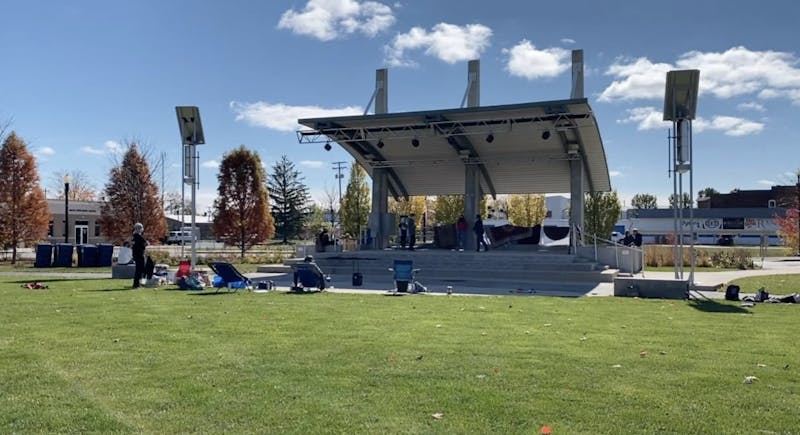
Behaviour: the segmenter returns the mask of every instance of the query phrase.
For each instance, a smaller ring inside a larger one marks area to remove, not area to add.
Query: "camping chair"
[[[239,272],[232,264],[225,262],[212,262],[208,264],[212,270],[221,280],[221,286],[236,290],[241,289],[253,289],[252,281]],[[217,290],[218,292],[221,287],[218,287]]]
[[[413,269],[413,260],[394,260],[393,267],[388,269],[394,273],[393,277],[396,287],[396,292],[407,292],[409,288],[409,283],[413,286],[412,291],[416,292],[418,283],[415,280],[415,274],[421,269]]]
[[[321,291],[325,289],[325,279],[324,275],[321,276],[315,269],[305,266],[309,263],[297,263],[292,266],[293,270],[293,273],[297,275],[298,286],[292,288],[292,290],[305,291],[305,289],[317,289]]]

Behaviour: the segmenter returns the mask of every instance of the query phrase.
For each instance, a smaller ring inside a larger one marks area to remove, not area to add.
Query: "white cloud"
[[[87,146],[80,147],[80,151],[84,153],[97,155],[101,155],[105,154],[105,150],[91,147]]]
[[[756,102],[744,102],[746,103],[741,103],[736,106],[740,110],[754,110],[759,112],[763,112],[767,109],[761,104]]]
[[[671,126],[671,122],[667,121],[663,121],[663,113],[654,107],[650,106],[646,107],[638,107],[626,110],[627,117],[616,122],[621,124],[636,123],[638,130],[646,130],[660,128],[667,128]]]
[[[206,168],[218,169],[220,164],[221,163],[215,160],[209,160],[201,163],[201,167]]]
[[[43,146],[45,147],[42,147],[38,148],[38,154],[42,155],[43,156],[50,156],[56,154],[55,150],[51,147]]]
[[[104,146],[107,152],[111,153],[112,154],[121,154],[123,151],[123,146],[119,143],[115,141],[111,140],[107,140],[109,141],[104,142]]]
[[[729,136],[741,136],[759,133],[763,130],[765,124],[741,118],[728,116],[713,116],[710,121],[699,116],[692,124],[693,132],[698,133],[708,130],[720,131]],[[627,117],[616,121],[621,124],[636,123],[638,130],[645,130],[661,128],[668,128],[673,124],[669,121],[663,121],[663,113],[654,107],[650,106],[646,107],[638,107],[626,110]]]
[[[616,170],[610,170],[609,172],[609,176],[612,177],[617,177],[622,176],[622,173],[620,171]]]
[[[390,66],[396,67],[409,66],[416,66],[415,62],[405,58],[406,51],[410,50],[423,49],[426,55],[433,56],[447,63],[451,63],[479,58],[481,53],[490,45],[490,39],[493,31],[488,27],[480,24],[473,24],[461,26],[445,23],[438,23],[429,31],[419,27],[414,27],[406,33],[398,34],[389,45],[384,47],[386,55],[385,62]]]
[[[563,38],[559,41],[563,44],[574,44],[577,42],[573,39],[569,38]]]
[[[324,162],[320,161],[312,160],[304,160],[299,162],[300,165],[303,166],[311,168],[319,168],[323,166]]]
[[[768,186],[772,186],[777,185],[777,183],[773,181],[769,180],[765,180],[761,179],[763,180],[758,180],[757,183],[763,185]]]
[[[236,121],[243,121],[253,126],[265,127],[275,130],[287,132],[295,131],[298,127],[297,119],[308,118],[360,115],[363,114],[363,108],[356,106],[351,106],[335,109],[328,109],[317,106],[291,106],[280,103],[274,104],[266,102],[251,103],[232,101],[230,107],[236,115]]]
[[[741,118],[728,116],[714,116],[711,121],[707,121],[703,118],[699,118],[692,123],[693,131],[700,132],[707,129],[714,130],[723,131],[725,135],[732,136],[742,136],[759,133],[763,130],[765,124]]]
[[[610,101],[644,99],[663,99],[666,71],[676,69],[700,69],[700,94],[707,93],[719,98],[729,98],[745,95],[756,95],[760,98],[788,98],[796,104],[800,104],[800,68],[796,67],[800,60],[793,53],[770,51],[754,51],[741,46],[731,48],[724,52],[707,52],[693,51],[682,54],[674,63],[653,63],[648,58],[628,59],[617,59],[605,73],[614,77],[614,81],[600,94],[599,101]]]
[[[512,76],[523,77],[530,80],[546,77],[553,77],[557,76],[570,68],[571,64],[570,51],[556,47],[539,50],[529,40],[523,40],[519,43],[510,49],[503,49],[502,52],[508,55],[508,62],[506,68]]]
[[[359,32],[369,37],[373,37],[392,26],[396,20],[390,6],[374,1],[344,0],[309,0],[302,11],[288,10],[283,13],[278,24],[278,29],[288,29],[297,34],[310,36],[323,41],[333,40],[343,36]]]

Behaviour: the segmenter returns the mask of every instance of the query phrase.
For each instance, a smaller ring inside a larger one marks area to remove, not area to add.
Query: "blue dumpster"
[[[114,244],[106,244],[98,244],[98,251],[97,262],[96,266],[101,267],[108,267],[112,266],[112,260],[114,248]]]
[[[36,254],[34,267],[40,268],[41,267],[51,267],[53,262],[53,244],[38,244],[36,247]]]
[[[78,267],[94,267],[97,265],[98,255],[98,247],[95,245],[90,245],[80,245],[77,247],[78,259]]]
[[[60,243],[56,245],[54,265],[56,267],[72,267],[73,244],[65,243]]]

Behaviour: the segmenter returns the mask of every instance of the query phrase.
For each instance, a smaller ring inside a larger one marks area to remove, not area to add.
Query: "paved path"
[[[597,296],[613,296],[613,283],[539,282],[532,286],[521,288],[501,282],[491,286],[473,287],[459,283],[441,282],[431,278],[420,277],[421,282],[428,287],[428,295],[447,295],[447,286],[451,285],[453,294],[462,295],[512,295],[527,296],[536,295],[566,297]],[[782,274],[800,274],[800,258],[795,257],[765,259],[762,269],[734,271],[706,272],[697,272],[695,278],[695,283],[702,286],[718,286],[740,277]],[[365,276],[362,287],[353,287],[350,275],[341,275],[332,277],[328,291],[339,293],[386,293],[395,288],[389,272],[381,276]],[[37,276],[55,276],[67,278],[110,278],[110,273],[54,272],[7,271],[0,274],[24,277]],[[288,289],[291,285],[291,274],[283,273],[252,273],[247,276],[258,279],[268,279],[274,281],[279,289]],[[674,278],[674,272],[644,272],[644,278],[670,279]],[[703,292],[706,296],[719,298],[725,295],[721,292]],[[688,279],[688,269],[683,275]]]

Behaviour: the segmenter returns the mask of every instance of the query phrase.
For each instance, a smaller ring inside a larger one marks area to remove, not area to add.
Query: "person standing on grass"
[[[145,272],[145,250],[147,243],[143,236],[144,227],[141,223],[137,223],[134,225],[133,236],[133,241],[132,252],[135,265],[135,270],[133,284],[134,289],[139,288],[141,284],[141,280]]]

